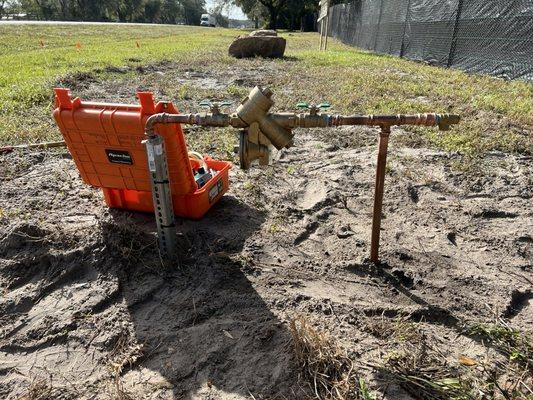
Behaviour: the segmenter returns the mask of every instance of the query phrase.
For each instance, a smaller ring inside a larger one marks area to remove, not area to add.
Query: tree
[[[53,19],[57,12],[57,4],[52,0],[35,0],[39,17],[42,19],[48,20]]]
[[[263,19],[266,14],[266,11],[262,4],[255,0],[217,0],[217,6],[228,7],[231,5],[235,5],[241,8],[244,13],[248,16],[248,18],[255,22],[255,28],[258,29],[259,27],[259,21]]]
[[[60,17],[61,20],[71,20],[73,17],[73,11],[75,7],[75,4],[73,0],[58,0],[59,9]]]
[[[283,17],[284,21],[282,21],[283,26],[291,30],[295,30],[302,29],[302,20],[306,15],[315,14],[318,10],[318,1],[314,0],[288,0],[286,4],[285,9],[283,13]]]
[[[119,19],[119,21],[124,22],[135,22],[140,15],[144,12],[144,7],[145,6],[141,7],[143,2],[142,0],[120,0],[116,9]]]
[[[184,20],[187,25],[199,25],[200,23],[201,16],[205,11],[205,0],[180,0],[181,9]]]
[[[176,0],[164,0],[162,7],[161,22],[168,24],[173,24],[177,23],[180,15],[180,6]]]
[[[240,7],[247,16],[256,22],[256,28],[258,19],[264,19],[267,23],[267,27],[271,29],[276,29],[282,27],[293,29],[299,29],[301,24],[302,17],[307,14],[312,14],[316,12],[318,8],[318,0],[219,0],[235,4]]]
[[[189,24],[199,24],[201,15],[205,10],[205,0],[0,0],[0,17],[5,11],[5,5],[10,5],[10,10],[19,10],[18,12],[26,13],[39,19],[50,20],[73,20],[96,21],[143,22],[159,22],[173,24],[180,22],[185,22]]]
[[[4,14],[7,5],[7,0],[0,0],[0,18],[2,18]]]
[[[75,10],[75,16],[79,19],[85,21],[103,21],[105,14],[104,8],[105,2],[100,1],[96,0],[76,0],[77,6]]]
[[[144,21],[147,22],[153,23],[157,23],[159,20],[161,9],[161,5],[162,5],[160,0],[148,0],[144,5]]]
[[[245,11],[243,10],[254,23],[255,29],[259,28],[260,21],[262,24],[265,19],[266,19],[265,14],[266,16],[266,11],[260,2],[255,2],[257,3],[250,8],[249,7],[249,11]]]
[[[266,9],[268,12],[268,25],[267,25],[269,29],[278,29],[278,21],[280,13],[287,3],[288,0],[258,0]]]
[[[229,18],[223,15],[224,11],[229,5],[227,2],[221,1],[217,1],[214,5],[208,12],[215,17],[217,26],[219,26],[227,28],[229,25]]]

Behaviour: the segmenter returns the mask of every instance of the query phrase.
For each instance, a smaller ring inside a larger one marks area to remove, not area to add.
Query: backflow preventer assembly
[[[371,262],[379,262],[379,244],[387,148],[391,126],[408,125],[437,126],[442,130],[448,130],[450,125],[459,123],[459,116],[450,114],[380,115],[357,115],[351,116],[333,115],[322,111],[331,105],[323,103],[316,106],[301,103],[297,106],[307,111],[300,113],[272,113],[272,92],[266,88],[255,87],[232,114],[221,113],[222,104],[205,102],[201,104],[210,108],[208,113],[180,114],[172,104],[167,102],[154,103],[152,93],[138,92],[140,105],[129,105],[83,102],[79,98],[71,99],[68,89],[55,89],[57,107],[54,116],[84,181],[103,190],[106,202],[110,207],[155,213],[161,254],[170,259],[177,256],[177,235],[175,225],[175,215],[199,219],[229,188],[228,174],[230,163],[212,159],[187,150],[181,124],[209,127],[233,127],[239,129],[239,149],[240,167],[247,170],[256,159],[262,165],[269,165],[271,145],[279,150],[292,146],[294,128],[326,128],[344,125],[364,125],[380,127],[371,242]]]

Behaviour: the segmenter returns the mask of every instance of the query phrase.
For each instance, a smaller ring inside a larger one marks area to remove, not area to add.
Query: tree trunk
[[[278,18],[278,11],[276,7],[268,7],[269,15],[269,19],[268,28],[271,29],[275,30],[277,28]]]

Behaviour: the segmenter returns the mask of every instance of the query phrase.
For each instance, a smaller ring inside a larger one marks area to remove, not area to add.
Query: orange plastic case
[[[55,89],[56,108],[53,113],[55,119],[84,181],[88,184],[102,188],[106,203],[109,207],[145,212],[154,212],[148,167],[145,147],[142,143],[146,119],[152,114],[161,112],[178,113],[173,104],[169,102],[154,103],[152,92],[138,92],[140,105],[130,105],[83,102],[78,98],[71,99],[69,89]],[[199,168],[199,161],[189,158],[186,143],[180,124],[156,125],[156,132],[164,137],[168,163],[170,184],[175,215],[196,219],[202,218],[212,205],[222,197],[229,187],[229,171],[232,163],[204,158],[208,168],[219,172],[201,188],[196,184],[193,173],[193,168]]]

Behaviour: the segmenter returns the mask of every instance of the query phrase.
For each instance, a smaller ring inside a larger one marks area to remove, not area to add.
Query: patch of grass
[[[521,364],[529,371],[533,374],[533,336],[532,332],[526,333],[510,328],[503,320],[498,323],[494,324],[474,324],[465,328],[465,332],[470,335],[478,337],[490,344],[494,346],[508,357],[511,362],[515,362]]]
[[[146,28],[141,25],[113,26],[98,25],[84,26],[59,25],[48,26],[36,25],[0,26],[0,35],[3,39],[0,48],[0,106],[2,111],[10,111],[16,107],[27,106],[50,99],[49,86],[62,75],[86,72],[104,68],[113,71],[112,66],[140,65],[163,59],[187,59],[192,60],[205,57],[216,45],[229,42],[235,31],[220,29],[207,30],[199,27],[165,26]],[[80,43],[82,48],[76,49],[76,43]],[[41,39],[46,46],[41,46]]]
[[[405,390],[416,399],[476,399],[470,379],[463,374],[468,370],[461,370],[459,365],[451,366],[443,354],[429,347],[427,338],[420,328],[419,324],[411,321],[409,315],[401,315],[392,319],[382,316],[378,317],[366,317],[363,321],[363,328],[374,336],[387,342],[387,346],[393,348],[386,354],[384,364],[378,367],[385,376],[396,382]]]
[[[312,327],[302,316],[289,322],[296,359],[302,371],[303,377],[308,383],[317,399],[363,399],[367,400],[374,399],[363,380],[357,377],[357,372],[355,363],[349,356],[346,350],[335,341],[333,337]]]
[[[48,25],[0,25],[0,101],[0,143],[12,142],[17,143],[57,137],[57,131],[49,116],[44,122],[42,116],[50,113],[53,105],[52,87],[65,85],[69,86],[81,77],[94,75],[102,81],[116,73],[116,67],[145,65],[160,60],[178,60],[201,64],[208,63],[216,58],[222,64],[222,58],[230,58],[224,53],[213,55],[218,46],[227,46],[237,31],[222,29],[206,29],[198,27],[170,26],[147,27],[140,25]],[[74,75],[74,80],[66,78]],[[82,45],[78,50],[76,43]]]
[[[416,399],[461,400],[480,399],[485,398],[477,396],[477,392],[488,393],[490,389],[477,387],[472,378],[461,369],[459,365],[450,365],[443,354],[428,346],[425,340],[415,344],[407,343],[397,350],[388,354],[385,364],[382,369],[385,374],[395,381],[405,390]]]
[[[231,84],[233,85],[229,85],[226,89],[226,92],[231,96],[241,99],[245,98],[249,92],[246,88]]]
[[[533,83],[509,81],[421,64],[389,56],[377,55],[341,44],[333,40],[327,52],[316,52],[318,37],[315,33],[282,33],[288,40],[287,57],[280,60],[236,60],[227,55],[228,43],[240,32],[233,30],[175,26],[147,27],[139,26],[74,26],[70,25],[42,26],[18,26],[0,26],[0,34],[3,39],[0,48],[0,143],[17,143],[56,138],[60,135],[49,115],[52,108],[52,87],[62,82],[70,87],[81,79],[67,79],[89,73],[104,87],[107,79],[116,79],[120,73],[126,87],[129,75],[137,73],[136,68],[169,59],[180,69],[198,69],[214,72],[230,68],[234,71],[257,69],[272,71],[272,75],[255,83],[271,86],[274,92],[277,110],[294,111],[296,103],[303,100],[316,103],[327,100],[333,104],[332,112],[349,114],[362,113],[394,113],[449,112],[462,114],[462,123],[448,132],[438,132],[434,129],[408,127],[405,134],[393,134],[391,145],[424,146],[459,152],[474,159],[494,150],[533,155]],[[199,100],[203,97],[240,99],[249,88],[229,83],[226,90],[194,89],[184,83],[168,82],[162,77],[161,86],[180,108],[180,101]],[[321,135],[336,137],[333,130],[323,130]],[[350,145],[361,146],[360,140]],[[78,42],[82,45],[78,51],[75,46]],[[344,134],[351,135],[348,128]],[[130,68],[125,74],[122,69]]]
[[[114,347],[108,355],[108,366],[113,376],[113,398],[117,400],[133,400],[136,398],[129,391],[124,388],[121,378],[121,376],[125,368],[131,368],[143,354],[142,351],[142,346],[132,343],[130,336],[125,330],[118,337]]]
[[[221,128],[216,131],[214,135],[212,130],[204,129],[195,129],[190,131],[186,136],[188,148],[191,150],[197,151],[203,154],[209,154],[213,157],[219,159],[233,161],[237,161],[236,152],[235,154],[234,149],[238,144],[237,133],[234,129],[228,128]]]
[[[434,129],[407,127],[408,134],[398,142],[404,145],[434,147],[479,156],[489,150],[499,150],[509,152],[531,154],[533,150],[531,131],[533,127],[533,84],[520,81],[505,81],[487,76],[471,75],[458,71],[425,65],[387,56],[378,56],[334,43],[330,51],[321,53],[307,52],[304,56],[307,74],[314,78],[309,84],[315,86],[317,94],[327,94],[336,109],[342,112],[375,113],[451,112],[462,115],[462,123],[447,132],[439,132]],[[319,101],[316,94],[311,100]],[[396,140],[393,134],[393,145]]]
[[[262,200],[264,199],[262,188],[256,177],[249,177],[244,183],[242,187],[243,189],[242,195],[246,197],[247,199],[252,205],[260,210],[265,210],[265,205]]]
[[[363,378],[359,378],[359,388],[360,396],[362,400],[376,400],[375,396],[371,394],[364,379]]]
[[[24,394],[17,399],[19,400],[54,400],[64,393],[52,385],[51,379],[40,378],[33,381],[26,390]]]
[[[502,320],[500,325],[489,325],[475,324],[465,329],[465,333],[472,337],[477,337],[481,343],[487,345],[487,353],[485,359],[473,359],[464,355],[453,361],[440,346],[431,345],[435,340],[423,331],[421,324],[409,321],[408,316],[389,319],[382,317],[378,319],[367,318],[364,322],[364,329],[387,342],[383,364],[376,366],[386,379],[395,381],[407,392],[416,399],[463,400],[529,399],[533,394],[531,387],[533,380],[531,369],[530,343],[527,345],[526,334],[509,328]],[[490,351],[491,347],[508,356],[504,359],[499,354]]]
[[[404,342],[408,341],[413,342],[419,341],[423,338],[417,324],[412,322],[409,315],[400,315],[392,319],[388,318],[383,315],[376,317],[365,317],[363,321],[363,327],[365,331],[380,339],[385,339],[389,342],[393,343]]]

